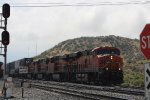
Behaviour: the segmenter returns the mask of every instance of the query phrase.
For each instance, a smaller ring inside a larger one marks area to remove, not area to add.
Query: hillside
[[[58,44],[52,48],[48,50],[45,51],[38,56],[38,58],[48,57],[52,56],[61,55],[68,53],[70,53],[83,50],[92,49],[96,47],[107,46],[113,46],[119,48],[121,50],[121,54],[123,58],[127,61],[130,60],[130,61],[133,60],[139,60],[143,59],[143,57],[140,52],[139,47],[139,40],[135,39],[131,39],[117,36],[109,35],[111,36],[107,36],[91,37],[84,37],[72,39],[64,41]]]
[[[139,40],[137,39],[130,39],[128,38],[111,35],[110,36],[106,36],[92,37],[83,37],[72,39],[67,40],[62,42],[58,44],[52,48],[48,50],[45,51],[36,57],[34,58],[42,58],[49,57],[53,56],[66,54],[78,51],[86,50],[95,48],[96,47],[107,46],[111,46],[119,48],[121,52],[121,55],[124,59],[124,66],[125,80],[127,77],[127,81],[129,79],[129,80],[133,79],[131,75],[133,74],[134,75],[140,74],[141,75],[137,77],[139,78],[140,76],[140,81],[144,82],[143,81],[143,74],[144,64],[145,60],[140,51],[139,45]],[[134,84],[136,84],[135,82]],[[136,73],[133,73],[134,72]],[[142,84],[143,86],[143,83]]]

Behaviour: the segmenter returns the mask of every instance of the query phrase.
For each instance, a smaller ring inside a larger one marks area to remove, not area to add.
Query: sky
[[[85,36],[104,36],[113,35],[125,37],[135,39],[139,39],[139,36],[145,25],[145,24],[150,23],[150,1],[148,0],[108,0],[0,0],[0,7],[5,3],[9,3],[11,7],[10,17],[8,18],[8,22],[7,29],[10,34],[10,44],[8,45],[7,62],[9,62],[28,57],[32,57],[41,53],[53,47],[59,43],[66,40],[80,37]],[[3,63],[4,58],[1,55],[0,59]],[[0,28],[0,32],[4,31]],[[2,51],[1,53],[3,53],[3,49]]]

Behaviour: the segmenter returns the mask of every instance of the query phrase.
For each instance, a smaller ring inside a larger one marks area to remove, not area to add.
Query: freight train
[[[25,78],[30,79],[40,79],[45,80],[62,81],[73,82],[92,83],[105,84],[110,83],[115,84],[119,84],[123,82],[123,59],[120,54],[120,50],[118,48],[114,47],[98,47],[91,50],[87,50],[75,52],[70,54],[66,54],[62,56],[54,56],[50,58],[40,59],[34,62],[32,58],[27,58],[21,59],[17,61],[11,62],[7,64],[7,68],[9,68],[9,75],[13,77]]]

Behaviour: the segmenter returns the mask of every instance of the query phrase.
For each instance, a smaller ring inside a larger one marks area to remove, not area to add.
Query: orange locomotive
[[[123,59],[121,58],[119,49],[118,49],[114,47],[99,47],[101,48],[96,48],[91,51],[95,54],[95,55],[92,60],[93,60],[92,63],[93,65],[95,61],[95,67],[99,69],[97,69],[98,73],[97,74],[99,75],[95,76],[99,79],[97,80],[100,81],[104,83],[107,82],[118,83],[122,83],[123,81],[123,73],[122,69],[123,65]]]

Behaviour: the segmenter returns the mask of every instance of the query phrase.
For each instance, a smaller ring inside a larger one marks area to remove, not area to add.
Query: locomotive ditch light
[[[105,69],[108,70],[108,68]]]
[[[113,58],[113,56],[111,56],[111,61]]]

